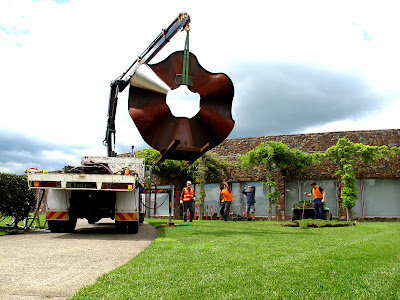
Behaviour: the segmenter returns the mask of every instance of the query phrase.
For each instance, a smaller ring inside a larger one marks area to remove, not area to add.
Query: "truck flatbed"
[[[136,175],[99,174],[87,174],[65,173],[36,173],[32,174],[28,174],[28,184],[30,188],[39,188],[44,189],[48,188],[57,189],[84,190],[90,190],[125,191],[133,190],[137,184],[138,176]]]

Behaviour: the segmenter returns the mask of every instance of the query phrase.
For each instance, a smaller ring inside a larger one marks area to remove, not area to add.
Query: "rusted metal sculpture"
[[[231,110],[234,93],[234,85],[228,76],[222,73],[211,73],[204,69],[199,63],[195,55],[189,53],[189,79],[188,89],[194,93],[198,92],[200,96],[200,110],[193,118],[179,117],[173,116],[166,102],[166,93],[160,92],[158,88],[146,88],[134,86],[131,81],[128,104],[129,108],[129,113],[136,125],[143,139],[152,147],[161,152],[160,162],[165,159],[185,160],[191,163],[212,148],[224,141],[233,129],[235,123],[231,114]],[[161,80],[172,89],[178,88],[182,83],[183,50],[173,53],[163,61],[156,64],[148,65]]]
[[[151,60],[171,39],[176,33],[184,31],[189,32],[190,17],[187,13],[183,12],[178,15],[168,27],[162,29],[161,31],[155,39],[145,50],[131,65],[123,74],[111,82],[110,88],[106,134],[103,143],[107,148],[107,157],[117,157],[117,152],[115,151],[116,137],[116,130],[115,121],[118,101],[119,93],[132,83],[131,79],[134,77],[139,78],[134,74],[139,73],[143,74],[143,70],[139,71],[139,68],[144,67],[144,73],[146,74],[148,70],[147,65]],[[146,86],[148,82],[141,77],[138,83],[145,83]],[[164,91],[163,83],[156,89]],[[189,49],[185,46],[185,51]],[[167,86],[166,86],[167,90],[171,89]]]

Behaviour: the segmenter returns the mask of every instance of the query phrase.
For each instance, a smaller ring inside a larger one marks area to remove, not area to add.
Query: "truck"
[[[27,178],[29,188],[47,191],[46,218],[50,232],[72,232],[76,226],[77,219],[87,219],[89,223],[93,224],[103,218],[110,218],[115,220],[116,230],[120,232],[137,233],[144,218],[144,207],[140,199],[140,193],[144,192],[145,176],[145,165],[144,158],[118,156],[115,150],[115,120],[118,97],[118,93],[123,91],[130,84],[130,80],[140,66],[149,62],[170,40],[175,34],[188,28],[190,20],[188,13],[180,13],[168,27],[164,29],[149,46],[132,64],[121,76],[111,82],[110,89],[106,136],[103,143],[107,148],[107,157],[99,157],[81,156],[81,167],[71,168],[65,167],[63,172],[51,172],[47,173],[29,172]]]
[[[28,184],[29,188],[47,190],[46,219],[50,232],[73,232],[78,218],[87,219],[89,224],[93,224],[103,218],[110,218],[115,220],[116,230],[120,232],[137,233],[139,229],[139,223],[144,221],[144,210],[140,200],[140,193],[144,190],[145,170],[144,158],[130,157],[91,157],[83,156],[81,160],[82,166],[71,170],[64,169],[63,173],[31,173],[27,175]],[[110,170],[103,174],[98,174],[100,169]]]

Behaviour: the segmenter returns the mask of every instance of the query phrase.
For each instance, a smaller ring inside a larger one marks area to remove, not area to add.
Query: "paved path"
[[[114,222],[110,219],[103,219],[93,225],[89,225],[86,220],[78,220],[77,227],[74,233],[52,233],[48,231],[32,231],[28,233],[14,235],[0,236],[0,299],[8,300],[25,299],[29,300],[44,299],[65,299],[75,294],[80,288],[94,283],[98,277],[126,263],[147,247],[157,236],[157,230],[149,224],[140,224],[139,234],[116,234]]]

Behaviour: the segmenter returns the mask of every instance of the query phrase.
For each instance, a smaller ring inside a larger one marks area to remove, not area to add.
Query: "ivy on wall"
[[[190,165],[184,163],[186,161],[172,160],[167,159],[160,163],[156,164],[157,159],[161,156],[160,152],[154,149],[144,149],[136,152],[136,156],[145,158],[145,164],[152,166],[152,171],[161,181],[168,182],[173,181],[176,189],[179,193],[175,193],[175,204],[178,205],[179,201],[180,191],[186,186],[185,184],[187,180],[189,180],[200,185],[200,190],[196,192],[196,203],[200,205],[202,212],[204,209],[203,207],[205,196],[204,186],[206,182],[216,182],[220,181],[220,176],[230,164],[216,154],[209,152],[206,153]]]
[[[351,210],[355,205],[358,198],[358,192],[356,184],[355,169],[356,165],[360,162],[365,164],[376,161],[380,159],[387,159],[395,157],[400,151],[400,147],[375,146],[371,146],[360,143],[354,143],[346,138],[340,138],[336,144],[328,149],[323,153],[309,153],[303,152],[298,149],[290,149],[285,143],[272,141],[262,143],[242,156],[237,159],[243,167],[258,166],[266,166],[266,179],[268,180],[260,182],[268,187],[269,217],[270,219],[270,205],[277,203],[278,192],[271,193],[271,187],[276,187],[272,179],[273,173],[277,171],[288,174],[295,175],[298,177],[302,176],[307,167],[319,164],[325,159],[331,160],[337,167],[336,175],[340,175],[342,207],[346,209],[347,220],[351,220]]]
[[[266,166],[266,181],[261,181],[261,183],[267,187],[268,192],[267,196],[268,202],[268,219],[271,220],[271,204],[276,204],[279,193],[277,192],[271,192],[271,188],[276,186],[274,181],[272,181],[273,173],[277,171],[289,173],[301,174],[307,167],[316,162],[317,155],[303,152],[298,149],[290,149],[285,143],[281,142],[269,141],[271,142],[262,143],[255,148],[247,152],[245,155],[238,158],[239,161],[243,167],[260,166]]]
[[[376,161],[379,159],[387,159],[390,157],[394,157],[399,154],[400,147],[375,146],[371,146],[360,143],[354,143],[345,137],[338,140],[337,144],[327,149],[324,155],[327,159],[332,160],[338,168],[336,174],[340,176],[340,182],[342,186],[341,193],[342,203],[342,207],[346,209],[347,220],[351,220],[351,210],[355,205],[358,198],[358,192],[356,184],[355,169],[357,163],[360,162],[366,164],[372,161]]]

